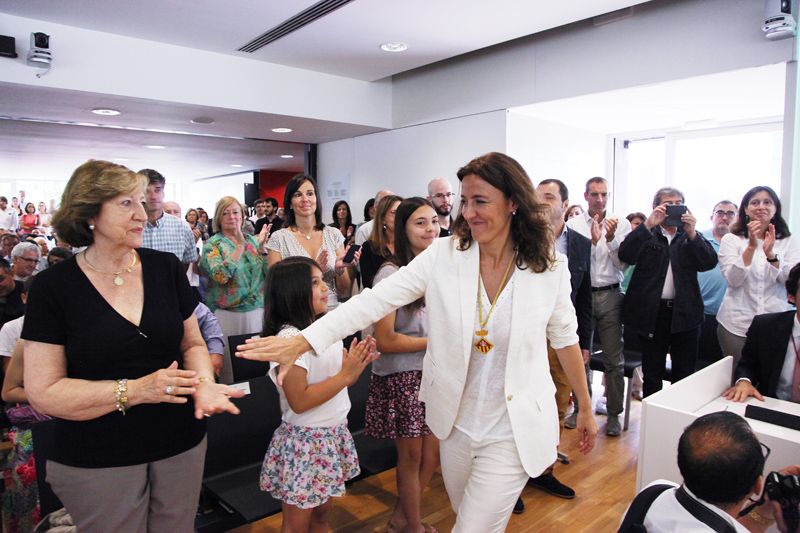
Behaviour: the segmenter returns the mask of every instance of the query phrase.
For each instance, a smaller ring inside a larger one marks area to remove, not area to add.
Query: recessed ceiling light
[[[207,125],[212,124],[216,121],[212,118],[208,117],[197,117],[190,120],[190,122],[194,124],[198,124]]]
[[[273,127],[272,132],[277,133],[289,133],[293,131],[291,128],[279,127],[281,128],[274,128]]]
[[[285,154],[280,156],[281,158],[288,159],[293,158],[294,156],[289,154]]]
[[[166,146],[160,145],[145,145],[145,147],[150,149],[157,150],[162,150],[166,148]]]
[[[380,45],[380,49],[387,52],[393,52],[393,53],[406,51],[408,48],[408,44],[401,42],[387,42]]]
[[[244,165],[238,164],[232,164],[231,167],[238,168],[240,168]]]
[[[119,110],[108,108],[95,108],[90,110],[91,112],[98,115],[111,116],[115,116],[123,114]]]

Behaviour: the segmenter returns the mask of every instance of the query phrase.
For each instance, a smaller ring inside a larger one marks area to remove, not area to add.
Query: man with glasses
[[[40,249],[38,245],[30,242],[21,242],[14,247],[11,253],[13,274],[15,280],[23,282],[33,275],[40,260]]]
[[[705,318],[701,328],[697,369],[702,368],[722,358],[723,354],[717,336],[717,324],[716,316],[727,288],[727,283],[721,272],[718,263],[714,268],[708,271],[698,273],[698,280],[703,301]],[[728,200],[722,200],[714,206],[710,219],[712,223],[712,228],[702,233],[718,254],[721,240],[729,231],[729,226],[734,222],[738,209],[737,205]]]
[[[450,182],[443,178],[435,178],[428,183],[428,194],[427,198],[432,204],[438,216],[440,231],[440,237],[446,237],[452,235],[451,226],[453,221],[451,213],[455,197]]]
[[[711,270],[717,263],[716,252],[706,239],[695,230],[696,218],[686,209],[676,222],[667,216],[668,206],[684,206],[684,195],[678,190],[667,186],[655,192],[653,210],[647,220],[628,235],[619,248],[619,259],[627,264],[636,265],[623,301],[621,318],[624,325],[638,335],[642,344],[643,395],[647,397],[661,389],[666,367],[666,354],[670,354],[672,365],[672,381],[676,382],[690,375],[695,371],[698,349],[699,330],[703,320],[703,306],[697,278],[697,272]]]
[[[643,525],[648,533],[684,531],[727,531],[744,533],[750,531],[735,519],[748,502],[750,495],[759,495],[763,487],[763,471],[770,449],[759,442],[747,421],[740,416],[726,410],[700,416],[685,429],[679,440],[677,462],[684,483],[679,486],[664,480],[658,480],[641,491],[634,500],[626,514],[619,532],[637,531],[632,526]]]

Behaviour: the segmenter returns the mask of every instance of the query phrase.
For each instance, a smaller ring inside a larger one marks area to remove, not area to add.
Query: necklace
[[[108,275],[115,275],[113,282],[116,286],[120,286],[124,284],[124,280],[121,276],[121,272],[131,273],[133,269],[137,262],[137,254],[134,249],[132,252],[132,261],[130,265],[116,272],[106,272],[101,270],[95,267],[89,260],[85,250],[83,253],[83,257],[87,265],[93,270],[101,274]]]
[[[297,226],[295,226],[296,231],[306,238],[306,240],[311,240],[311,235],[309,235],[304,232]],[[312,232],[314,231],[312,228]]]
[[[486,318],[483,318],[483,310],[481,298],[481,282],[480,269],[479,267],[477,297],[477,304],[479,312],[479,321],[480,329],[474,333],[480,338],[474,345],[477,350],[485,355],[495,346],[486,338],[489,333],[486,326],[498,300],[504,286],[509,278],[512,265],[514,265],[517,254],[515,251],[507,266],[497,292],[492,302]]]

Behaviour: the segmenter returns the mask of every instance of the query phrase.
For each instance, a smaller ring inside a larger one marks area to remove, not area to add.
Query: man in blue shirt
[[[142,247],[172,253],[187,267],[192,263],[198,260],[198,253],[192,229],[182,220],[164,212],[164,192],[165,178],[157,171],[150,169],[144,169],[137,172],[147,177],[149,181],[146,191],[146,211],[149,219],[144,228]]]
[[[722,358],[723,354],[717,336],[717,324],[716,316],[727,288],[727,283],[721,272],[719,263],[711,270],[698,273],[698,280],[704,305],[705,320],[701,327],[697,368],[702,368]],[[702,234],[718,254],[721,240],[729,231],[729,227],[735,219],[738,208],[736,204],[727,200],[722,200],[714,206],[710,219],[713,227]]]

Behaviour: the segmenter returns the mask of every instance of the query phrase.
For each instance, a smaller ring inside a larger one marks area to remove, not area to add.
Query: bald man
[[[451,227],[452,223],[452,218],[451,213],[454,202],[455,195],[452,191],[452,187],[449,181],[443,178],[435,178],[428,183],[428,194],[427,198],[432,204],[438,216],[440,229],[440,237],[446,237],[452,235]]]
[[[368,221],[361,225],[356,232],[355,241],[356,244],[361,245],[368,239],[372,231],[373,221]],[[376,206],[383,197],[390,195],[395,194],[392,190],[379,190],[375,197],[375,204]]]
[[[181,218],[182,213],[180,205],[176,202],[172,201],[165,201],[163,204],[163,211],[166,213],[176,217]]]

